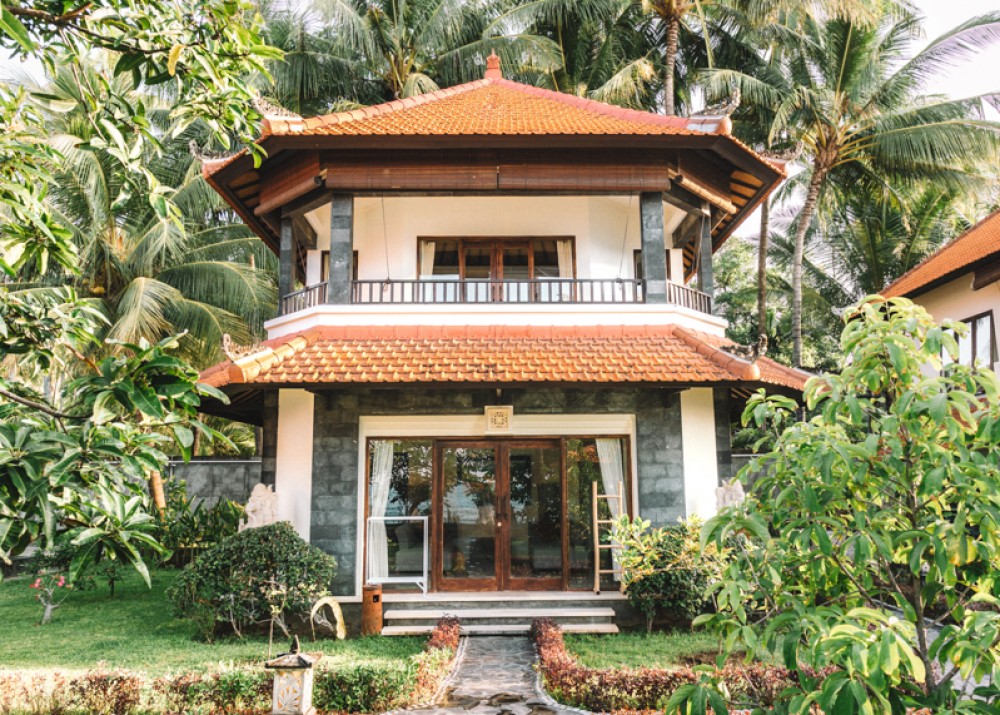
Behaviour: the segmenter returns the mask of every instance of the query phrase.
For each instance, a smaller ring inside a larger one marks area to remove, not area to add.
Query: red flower
[[[37,578],[35,582],[30,585],[30,588],[37,589],[41,588],[41,578]]]

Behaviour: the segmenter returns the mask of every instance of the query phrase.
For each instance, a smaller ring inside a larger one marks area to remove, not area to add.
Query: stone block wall
[[[357,525],[358,486],[359,420],[361,415],[482,414],[485,405],[512,404],[516,414],[636,413],[636,450],[638,457],[639,513],[657,525],[671,524],[684,515],[684,484],[679,393],[667,389],[638,387],[609,389],[504,389],[500,399],[494,389],[355,389],[330,391],[315,398],[311,541],[337,558],[339,567],[332,591],[338,595],[354,594]]]
[[[166,476],[186,481],[188,495],[211,506],[223,498],[245,504],[254,486],[261,481],[261,459],[199,459],[186,463],[179,461],[170,461]]]

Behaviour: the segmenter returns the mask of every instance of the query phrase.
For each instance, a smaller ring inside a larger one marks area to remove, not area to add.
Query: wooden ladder
[[[601,593],[601,575],[616,575],[621,576],[621,568],[615,568],[615,562],[613,551],[621,549],[621,545],[614,543],[610,538],[606,544],[601,541],[601,527],[608,527],[609,532],[616,519],[601,519],[599,513],[599,500],[616,501],[619,507],[617,511],[619,515],[626,513],[622,482],[618,483],[618,494],[600,494],[596,479],[592,484],[592,508],[594,551],[594,581],[593,590],[596,595]],[[612,551],[612,557],[611,561],[612,569],[601,569],[601,551]],[[610,509],[609,503],[609,510],[613,515],[616,510]]]

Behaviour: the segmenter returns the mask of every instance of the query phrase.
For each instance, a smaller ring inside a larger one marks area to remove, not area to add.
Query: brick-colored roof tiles
[[[318,328],[265,343],[259,352],[233,361],[226,361],[202,373],[204,383],[218,387],[234,384],[284,385],[325,384],[487,383],[492,384],[563,383],[607,384],[612,383],[765,383],[801,391],[809,375],[763,358],[753,363],[723,350],[726,341],[676,326],[575,328],[489,326],[485,327],[456,327]]]
[[[489,78],[374,106],[311,118],[277,117],[268,118],[265,125],[265,135],[391,135],[395,136],[526,135],[585,135],[728,134],[730,125],[728,117],[698,117],[688,118],[660,115],[624,108],[503,79]]]
[[[990,215],[961,235],[943,247],[884,289],[882,294],[888,297],[908,296],[921,291],[924,287],[955,274],[963,269],[992,256],[1000,256],[1000,210]]]

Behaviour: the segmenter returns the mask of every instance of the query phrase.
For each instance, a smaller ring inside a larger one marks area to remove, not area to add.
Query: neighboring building
[[[595,548],[592,483],[601,494],[623,492],[624,503],[598,498],[602,517],[624,510],[665,526],[689,514],[712,515],[720,482],[729,478],[730,399],[761,387],[795,395],[807,376],[763,358],[751,363],[724,338],[725,321],[712,313],[712,254],[783,178],[782,166],[767,161],[730,136],[728,117],[678,118],[619,108],[502,79],[495,57],[483,80],[387,104],[323,117],[268,116],[261,142],[269,156],[257,169],[247,154],[204,163],[207,180],[280,257],[280,315],[267,323],[268,342],[206,372],[203,380],[228,392],[232,404],[215,410],[265,427],[264,480],[276,484],[281,511],[307,538],[339,559],[336,593],[346,601],[359,600],[366,581],[393,585],[386,602],[412,600],[417,581],[440,599],[490,600],[483,592],[534,591],[532,599],[575,600],[594,590],[595,562],[611,567],[609,552]]]
[[[907,297],[924,307],[937,322],[947,319],[965,322],[969,327],[968,334],[959,340],[960,362],[971,365],[975,361],[979,364],[999,371],[996,331],[996,318],[1000,311],[1000,211],[992,214],[946,245],[887,287],[882,293],[889,297]]]

